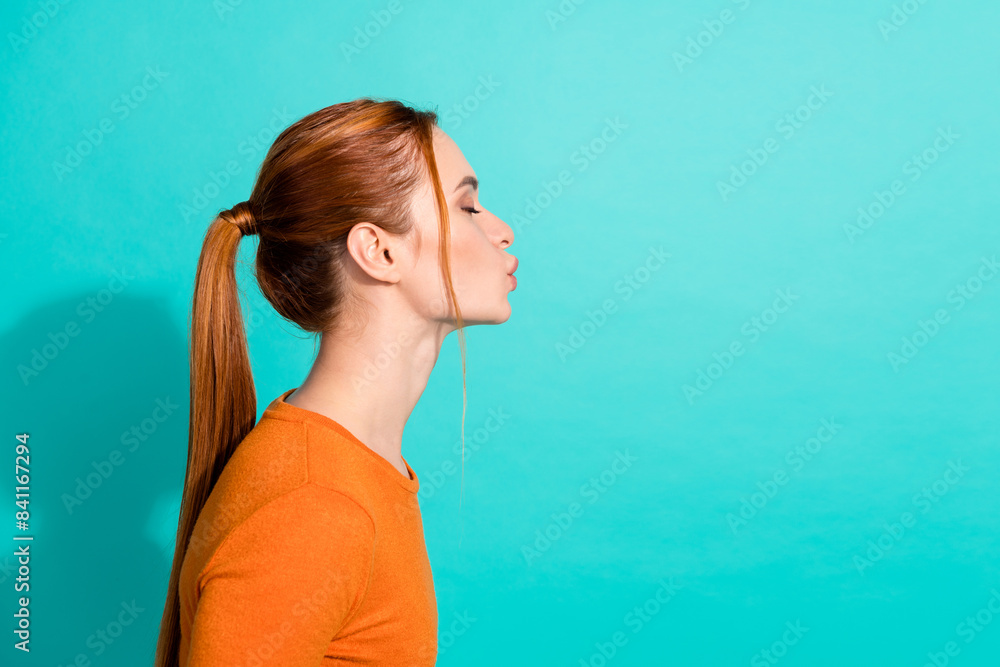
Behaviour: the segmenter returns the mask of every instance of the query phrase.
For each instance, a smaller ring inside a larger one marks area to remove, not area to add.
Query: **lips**
[[[517,278],[513,275],[518,266],[518,260],[515,256],[513,266],[507,275],[511,278],[512,285],[511,289],[514,290],[517,286]]]

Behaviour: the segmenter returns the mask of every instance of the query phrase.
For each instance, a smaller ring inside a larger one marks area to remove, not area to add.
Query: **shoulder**
[[[203,577],[221,574],[249,566],[273,571],[308,571],[350,561],[366,564],[371,560],[375,539],[375,525],[368,511],[351,498],[338,491],[310,482],[306,482],[270,499],[230,528],[202,570]]]
[[[236,651],[244,651],[247,643],[279,630],[287,639],[276,656],[281,664],[317,664],[332,637],[361,608],[374,572],[375,528],[367,511],[345,495],[307,481],[270,499],[231,528],[203,568],[196,575],[193,570],[181,589],[182,607],[191,619],[191,664],[229,664]]]
[[[350,437],[320,424],[304,422],[302,449],[304,457],[305,479],[310,483],[348,497],[374,517],[379,503],[379,484],[373,474],[372,455]]]
[[[212,495],[229,498],[233,506],[240,506],[242,516],[259,506],[308,483],[346,496],[371,514],[372,505],[370,471],[366,457],[359,455],[358,447],[342,434],[312,422],[278,416],[264,416],[244,439],[227,463]]]
[[[351,466],[337,446],[314,434],[307,423],[281,419],[262,419],[240,444],[227,463],[201,511],[187,548],[185,568],[188,577],[200,579],[224,561],[241,558],[245,549],[280,560],[296,548],[305,548],[320,555],[317,550],[334,547],[335,542],[353,542],[354,548],[362,549],[374,541],[375,525],[368,497],[352,476]],[[328,540],[317,541],[317,535]]]

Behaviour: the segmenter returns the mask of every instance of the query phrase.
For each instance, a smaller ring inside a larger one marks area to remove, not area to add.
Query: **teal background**
[[[187,438],[187,320],[200,242],[213,214],[246,198],[274,128],[333,103],[371,95],[436,109],[482,181],[481,201],[514,227],[519,283],[507,324],[469,329],[465,475],[440,472],[461,462],[462,366],[453,334],[406,429],[403,454],[421,478],[421,505],[439,605],[441,665],[995,665],[1000,654],[1000,563],[997,467],[1000,278],[976,274],[1000,249],[997,210],[999,5],[989,2],[584,2],[580,4],[548,2],[399,2],[396,15],[383,3],[4,3],[2,9],[3,221],[0,256],[7,277],[2,322],[3,441],[12,466],[16,432],[31,433],[31,655],[13,650],[14,540],[0,558],[3,665],[68,665],[80,654],[99,666],[151,664],[170,563]],[[314,344],[269,308],[246,266],[241,270],[259,409],[306,377]],[[125,459],[82,504],[67,511],[62,497],[117,448]],[[180,407],[129,453],[119,437],[152,416],[158,398]],[[717,184],[767,144],[778,149],[724,200]],[[861,234],[846,230],[896,179],[906,190]],[[70,322],[80,328],[35,376],[18,372]],[[792,135],[777,124],[808,101],[812,85],[832,93]],[[113,127],[70,172],[55,167],[104,120]],[[111,645],[93,639],[132,601],[142,610]],[[344,54],[375,11],[392,17],[362,49]],[[923,171],[912,163],[948,128],[957,138]],[[133,110],[119,100],[142,83],[148,67],[163,73]],[[890,363],[922,324],[932,331],[905,363]],[[13,479],[3,475],[0,496],[14,537]],[[702,52],[681,68],[674,58],[704,31]],[[768,313],[780,289],[797,296],[783,314]],[[644,270],[652,246],[670,255],[655,271]],[[627,126],[603,145],[598,140],[609,119]],[[482,431],[491,410],[507,415],[498,430]],[[251,263],[256,242],[244,239],[241,257]],[[662,605],[655,596],[665,582],[676,589]],[[239,169],[227,184],[219,175],[231,160]],[[820,427],[824,418],[840,426],[832,439]],[[885,32],[896,7],[907,20]],[[635,462],[612,467],[619,451]],[[744,353],[725,357],[734,340]]]

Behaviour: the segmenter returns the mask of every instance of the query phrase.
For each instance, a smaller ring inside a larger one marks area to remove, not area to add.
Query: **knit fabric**
[[[331,418],[284,402],[292,388],[274,400],[228,462],[200,514],[182,564],[179,583],[181,615],[180,667],[345,665],[433,667],[437,652],[437,608],[417,495],[419,480],[404,458],[408,477]]]

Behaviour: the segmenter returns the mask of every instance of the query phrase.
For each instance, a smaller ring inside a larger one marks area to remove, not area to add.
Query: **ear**
[[[400,278],[399,271],[399,243],[396,237],[390,234],[380,227],[371,223],[358,223],[348,233],[346,247],[351,256],[362,271],[378,281],[393,283],[398,282]]]

